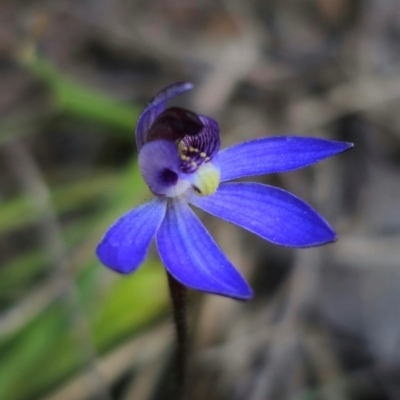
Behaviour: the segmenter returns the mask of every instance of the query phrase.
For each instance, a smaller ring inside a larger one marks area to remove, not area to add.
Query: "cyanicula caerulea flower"
[[[139,153],[139,164],[143,178],[156,197],[151,201],[130,211],[116,221],[106,233],[97,248],[97,255],[103,264],[120,273],[127,274],[136,270],[144,260],[154,236],[160,257],[169,273],[182,284],[193,289],[244,300],[252,297],[252,291],[248,284],[222,252],[189,205],[197,207],[213,215],[246,229],[275,244],[294,247],[305,247],[321,245],[335,240],[336,234],[324,219],[306,203],[284,190],[259,183],[249,183],[227,182],[237,178],[272,173],[291,171],[314,163],[344,151],[352,146],[348,143],[311,138],[289,136],[264,138],[243,142],[219,152],[220,146],[219,128],[217,122],[210,118],[179,107],[166,108],[167,101],[180,94],[193,88],[191,83],[184,82],[171,85],[160,92],[152,99],[139,118],[136,130],[136,140]]]

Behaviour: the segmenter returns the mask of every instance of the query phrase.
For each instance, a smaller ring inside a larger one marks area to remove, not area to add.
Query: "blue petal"
[[[166,201],[156,199],[130,211],[116,221],[106,233],[97,248],[96,252],[98,257],[103,264],[118,272],[125,274],[130,273],[137,269],[144,260],[151,242],[165,215],[166,209]]]
[[[158,115],[163,112],[165,108],[168,101],[174,97],[183,93],[193,88],[193,84],[189,82],[180,82],[169,86],[158,92],[155,96],[149,103],[140,116],[137,124],[136,131],[136,140],[138,151],[146,142],[146,135],[150,127]]]
[[[165,218],[156,235],[156,242],[162,261],[171,275],[184,285],[193,289],[244,300],[252,298],[252,290],[245,280],[223,254],[202,224],[183,199],[173,199],[169,204]]]
[[[190,203],[211,214],[240,226],[275,244],[294,247],[305,247],[321,245],[336,240],[336,234],[324,219],[306,203],[293,195],[281,189],[256,183],[226,183],[221,185],[216,193],[212,196],[204,197],[193,195],[189,198]]]
[[[242,177],[281,172],[291,171],[317,162],[342,152],[352,147],[351,143],[332,141],[323,139],[289,136],[283,137],[275,137],[258,139],[241,143],[226,149],[219,154],[219,158],[221,169],[221,181],[226,181]]]

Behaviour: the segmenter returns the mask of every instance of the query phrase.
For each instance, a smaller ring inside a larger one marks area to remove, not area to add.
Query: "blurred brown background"
[[[0,400],[106,400],[168,400],[168,373],[173,334],[165,274],[154,250],[140,271],[129,277],[120,277],[101,266],[94,256],[94,248],[109,224],[125,211],[151,197],[137,170],[133,131],[138,114],[155,92],[173,82],[185,80],[195,82],[196,90],[178,99],[176,103],[216,118],[221,126],[223,147],[254,137],[294,134],[355,142],[354,150],[303,170],[258,179],[285,188],[308,201],[329,220],[339,234],[339,242],[322,248],[293,250],[271,245],[231,225],[206,216],[201,216],[222,248],[255,289],[255,299],[249,304],[192,292],[190,310],[193,345],[189,385],[193,400],[399,400],[400,392],[400,3],[395,0],[232,0],[154,1],[90,0],[4,1],[0,3]]]

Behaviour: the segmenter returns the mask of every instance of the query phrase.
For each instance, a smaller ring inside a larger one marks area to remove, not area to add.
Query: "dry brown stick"
[[[259,33],[251,19],[249,8],[243,3],[225,1],[224,6],[225,10],[234,24],[237,34],[228,41],[221,49],[218,56],[213,64],[213,68],[210,73],[194,94],[194,102],[196,109],[205,114],[215,113],[221,110],[225,105],[238,84],[242,82],[257,62],[260,57],[260,48],[261,42]]]
[[[147,367],[151,363],[155,363],[167,346],[171,344],[172,334],[172,325],[165,323],[150,331],[147,331],[142,335],[119,347],[109,355],[98,361],[97,366],[105,380],[106,385],[110,385],[114,382],[129,369]],[[96,394],[90,385],[91,375],[86,371],[71,380],[64,386],[41,400],[85,400]]]
[[[71,3],[60,4],[55,2],[50,2],[48,8],[49,11],[68,16],[87,26],[95,28],[98,32],[103,42],[115,47],[123,48],[125,52],[129,52],[133,50],[149,57],[164,65],[172,66],[176,70],[183,70],[186,63],[187,54],[166,37],[161,41],[157,41],[153,40],[146,35],[143,22],[139,15],[135,21],[130,21],[129,27],[126,26],[114,16],[108,13],[108,19],[94,18],[83,12],[75,5]]]
[[[340,117],[353,113],[366,111],[377,106],[400,98],[400,75],[380,76],[375,74],[359,77],[348,83],[336,86],[326,96],[313,99],[304,99],[293,105],[289,111],[288,115],[292,116],[292,122],[293,128],[297,131],[308,131],[312,129],[318,128],[331,122]]]
[[[126,391],[124,396],[121,397],[121,400],[147,400],[151,399],[155,391],[157,383],[160,379],[162,372],[165,367],[164,363],[160,362],[149,362],[148,365],[144,366],[138,373],[133,380]]]
[[[315,299],[315,290],[318,286],[318,267],[322,261],[323,249],[319,248],[298,250],[295,268],[290,278],[289,286],[283,286],[282,291],[290,291],[282,298],[287,302],[285,315],[282,320],[277,324],[269,326],[270,332],[270,345],[266,351],[266,365],[264,378],[255,384],[249,400],[273,399],[275,391],[282,383],[281,377],[286,375],[287,383],[284,387],[289,398],[289,393],[298,395],[303,388],[304,381],[295,379],[296,374],[302,370],[300,347],[303,338],[300,334],[303,330],[303,324],[301,318],[303,312]],[[347,399],[346,395],[343,391],[338,398]],[[270,316],[273,316],[273,306],[268,309]],[[340,372],[334,371],[336,375]],[[279,306],[278,302],[275,306]]]
[[[45,283],[41,283],[25,295],[23,299],[10,307],[10,308],[0,314],[0,337],[4,336],[8,336],[20,329],[31,321],[46,308],[59,296],[61,288],[58,282],[56,282],[52,279],[48,279]]]
[[[341,368],[340,362],[327,333],[323,328],[312,327],[308,327],[303,330],[301,337],[304,347],[315,375],[318,380],[318,385],[324,388],[319,397],[324,400],[342,400],[348,398],[345,386],[340,383],[344,375]],[[329,385],[332,382],[336,382],[335,388],[330,388]]]
[[[340,241],[335,246],[335,250],[332,254],[334,261],[340,265],[344,265],[363,270],[386,270],[390,269],[397,270],[400,264],[400,251],[399,247],[400,239],[400,235],[386,236],[373,236],[349,234],[342,236]]]
[[[52,267],[50,271],[50,277],[54,284],[59,296],[63,297],[73,323],[73,327],[77,331],[81,353],[90,367],[92,382],[92,386],[96,387],[98,398],[104,400],[110,399],[107,388],[103,384],[102,379],[96,367],[97,356],[86,319],[81,309],[79,299],[74,280],[69,271],[69,263],[56,213],[52,204],[49,191],[40,170],[26,145],[21,141],[9,141],[2,149],[2,155],[11,172],[15,177],[24,193],[31,203],[32,212],[39,216],[38,228],[40,240],[44,249],[48,252],[49,260]]]

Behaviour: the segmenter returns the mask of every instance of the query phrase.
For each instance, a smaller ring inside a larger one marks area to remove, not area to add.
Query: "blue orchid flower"
[[[139,153],[139,165],[145,182],[156,197],[151,201],[130,211],[117,220],[106,233],[97,248],[97,255],[103,264],[120,273],[126,274],[134,272],[144,260],[154,236],[161,260],[172,277],[185,286],[197,290],[244,300],[252,297],[252,291],[249,285],[226,257],[189,206],[193,205],[213,215],[237,225],[275,244],[293,247],[307,247],[321,245],[336,240],[336,234],[324,219],[306,203],[282,189],[258,183],[227,182],[237,178],[272,173],[291,171],[317,162],[349,149],[353,144],[321,139],[289,136],[264,138],[243,142],[219,152],[220,145],[219,128],[217,122],[210,118],[179,107],[166,108],[167,101],[180,94],[193,88],[192,83],[184,82],[169,86],[156,95],[141,114],[136,129],[136,140]]]

